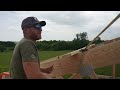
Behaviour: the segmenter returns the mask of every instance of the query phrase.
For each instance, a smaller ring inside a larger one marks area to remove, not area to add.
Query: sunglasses
[[[35,26],[34,24],[34,28],[38,30],[41,30],[42,32],[42,26],[40,24],[36,24]]]

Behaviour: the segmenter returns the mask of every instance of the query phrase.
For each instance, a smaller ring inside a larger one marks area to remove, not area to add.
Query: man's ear
[[[26,28],[23,30],[24,34],[29,34],[30,32],[30,28]]]

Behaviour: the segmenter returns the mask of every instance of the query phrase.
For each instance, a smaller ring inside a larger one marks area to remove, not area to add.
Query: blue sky
[[[41,41],[44,40],[62,40],[69,41],[73,40],[76,36],[77,33],[87,32],[89,40],[93,40],[109,23],[120,13],[119,11],[0,11],[0,41],[19,41],[22,37],[23,39],[23,34],[21,28],[21,23],[23,19],[30,16],[34,16],[38,18],[40,20],[45,20],[47,24],[46,25],[43,29],[42,33],[42,37]],[[101,38],[102,39],[107,40],[115,38],[120,37],[120,19],[119,19],[110,27],[100,36]]]

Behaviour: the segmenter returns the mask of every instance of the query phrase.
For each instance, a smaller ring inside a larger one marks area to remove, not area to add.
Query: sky
[[[23,37],[23,33],[21,27],[22,20],[26,18],[26,17],[33,16],[37,18],[41,21],[43,20],[46,21],[46,26],[41,29],[43,29],[42,34],[42,39],[39,41],[46,40],[46,41],[53,40],[57,40],[72,41],[75,37],[76,39],[76,34],[84,32],[87,32],[88,38],[89,40],[93,40],[111,21],[120,13],[120,11],[0,11],[0,41],[18,41],[22,39]],[[119,19],[111,25],[100,37],[103,40],[108,40],[120,37],[120,19]]]

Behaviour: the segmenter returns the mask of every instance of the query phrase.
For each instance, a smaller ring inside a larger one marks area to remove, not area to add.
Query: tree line
[[[64,50],[76,50],[84,47],[90,43],[89,39],[88,38],[87,32],[82,32],[84,33],[80,33],[76,34],[75,38],[71,41],[64,41],[60,40],[56,41],[58,40],[54,40],[46,41],[47,40],[41,41],[37,41],[36,43],[39,51],[40,50],[51,50],[55,51]],[[11,41],[3,42],[5,41],[0,41],[0,52],[8,51],[13,50],[14,50],[14,48],[16,44],[15,42],[9,42]],[[103,42],[105,41],[100,39],[102,38],[98,37],[96,41],[93,43],[97,44]]]
[[[6,41],[0,41],[0,52],[9,51],[13,50],[16,44],[15,43],[15,42],[10,41],[4,42]]]

